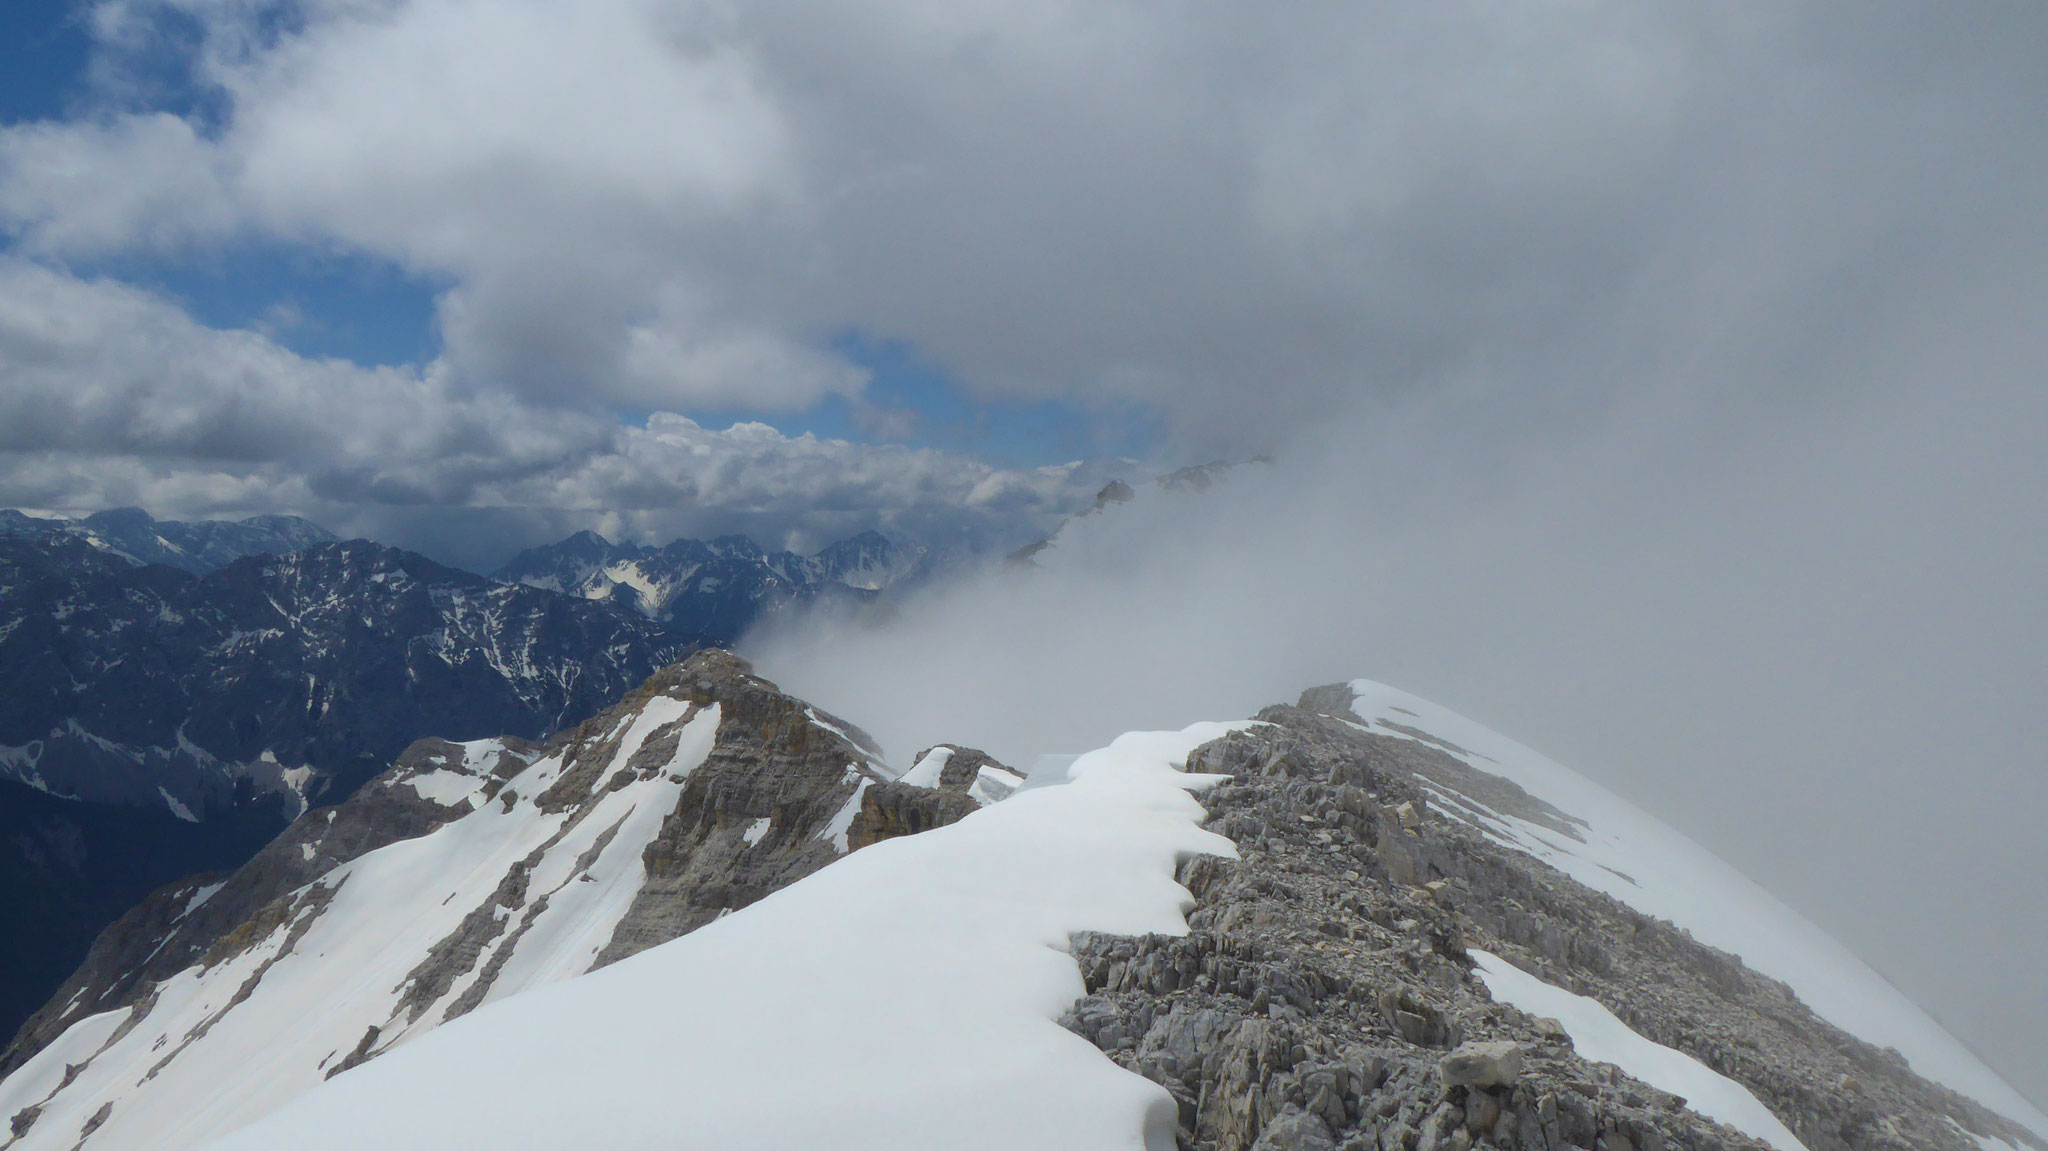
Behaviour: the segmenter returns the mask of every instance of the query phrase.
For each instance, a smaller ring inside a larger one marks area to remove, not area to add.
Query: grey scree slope
[[[1236,842],[1241,861],[1204,856],[1183,863],[1179,876],[1196,898],[1187,937],[1077,935],[1073,948],[1089,992],[1061,1021],[1124,1066],[1166,1087],[1180,1103],[1179,1147],[1204,1151],[1465,1151],[1472,1147],[1656,1151],[1765,1146],[1688,1109],[1684,1101],[1580,1056],[1557,1024],[1490,1000],[1466,948],[1486,950],[1559,987],[1597,1000],[1644,1037],[1687,1053],[1750,1090],[1813,1151],[1979,1151],[1967,1130],[2040,1149],[2040,1138],[1954,1092],[1916,1076],[1896,1052],[1871,1046],[1817,1017],[1783,984],[1520,853],[1498,847],[1458,815],[1428,806],[1422,782],[1572,836],[1571,817],[1425,742],[1357,730],[1348,687],[1334,684],[1257,716],[1268,723],[1209,743],[1190,756],[1188,770],[1232,777],[1204,795],[1209,827]],[[1514,1076],[1488,1060],[1510,1050],[1521,1066]]]

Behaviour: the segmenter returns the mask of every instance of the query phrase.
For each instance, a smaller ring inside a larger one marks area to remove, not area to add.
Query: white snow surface
[[[850,778],[857,779],[856,788],[825,828],[819,833],[819,837],[828,840],[839,854],[844,855],[850,851],[849,833],[852,823],[859,813],[863,796],[872,781],[861,774],[850,764],[847,771]]]
[[[952,747],[941,746],[932,748],[896,781],[908,785],[926,788],[935,788],[939,785],[941,774],[955,752]]]
[[[1580,842],[1463,797],[1445,805],[1502,844],[1531,854],[1586,886],[1690,931],[1700,941],[1740,956],[1750,968],[1788,984],[1815,1013],[1872,1044],[1896,1048],[1920,1076],[1948,1086],[2048,1139],[2048,1118],[1898,990],[1826,933],[1704,848],[1593,782],[1478,723],[1400,690],[1368,680],[1352,681],[1353,711],[1381,735],[1404,736],[1387,724],[1419,730],[1464,750],[1459,757],[1476,769],[1504,778],[1585,824]]]
[[[1575,1051],[1589,1060],[1614,1064],[1640,1081],[1684,1098],[1691,1109],[1768,1143],[1782,1151],[1807,1151],[1797,1137],[1742,1085],[1719,1074],[1691,1056],[1640,1036],[1596,1000],[1558,988],[1522,971],[1497,956],[1477,949],[1469,951],[1491,996],[1534,1015],[1555,1018],[1572,1038]]]
[[[157,790],[160,797],[174,816],[183,821],[196,823],[200,820],[185,804],[180,801],[162,786],[158,786]]]
[[[43,1102],[45,1110],[11,1151],[70,1150],[87,1120],[106,1103],[113,1109],[87,1144],[94,1151],[179,1151],[243,1126],[318,1085],[374,1025],[382,1030],[376,1047],[404,1046],[443,1023],[448,1009],[492,960],[503,960],[484,1004],[587,971],[644,883],[643,850],[674,806],[684,780],[712,749],[721,710],[655,695],[631,718],[583,819],[549,845],[574,813],[540,811],[534,801],[564,767],[560,754],[537,760],[508,782],[500,795],[518,795],[509,812],[494,801],[415,839],[400,841],[336,867],[315,883],[335,890],[324,912],[306,908],[244,952],[209,967],[190,967],[159,984],[155,1004],[123,1035],[130,1008],[88,1016],[0,1084],[0,1116]],[[531,917],[519,910],[474,965],[414,1018],[402,1004],[412,971],[469,913],[495,907],[495,893],[511,868],[539,852],[528,878],[527,912],[545,892],[546,910]],[[613,790],[607,784],[658,729],[683,721],[674,758],[661,770]],[[482,772],[494,740],[465,745],[462,767]],[[584,870],[576,862],[613,826],[618,830]],[[73,1082],[59,1089],[67,1063],[84,1065]],[[290,929],[311,920],[294,945]]]
[[[454,806],[468,802],[472,794],[481,788],[484,781],[475,775],[451,770],[435,770],[414,775],[403,781],[413,788],[420,797],[443,806]]]
[[[1198,827],[1204,812],[1189,792],[1216,779],[1182,774],[1186,754],[1234,726],[1204,723],[1176,733],[1132,733],[1075,761],[1064,784],[1031,789],[941,829],[875,844],[696,932],[585,976],[530,991],[459,1019],[317,1088],[252,1126],[209,1146],[215,1151],[390,1151],[605,1148],[609,1151],[831,1147],[838,1151],[1171,1149],[1175,1106],[1163,1089],[1117,1066],[1055,1021],[1085,991],[1067,945],[1073,931],[1185,933],[1190,896],[1173,878],[1177,861],[1196,853],[1235,854],[1230,841]]]
[[[968,794],[980,804],[985,806],[1008,797],[1024,784],[1025,778],[1013,772],[990,765],[984,765],[979,768],[975,779],[969,788]]]

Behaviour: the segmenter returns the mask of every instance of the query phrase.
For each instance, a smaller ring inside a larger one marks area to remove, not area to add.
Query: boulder
[[[1447,1088],[1461,1086],[1493,1087],[1513,1084],[1520,1075],[1522,1056],[1521,1045],[1510,1041],[1491,1041],[1462,1044],[1439,1062],[1439,1073],[1442,1084]]]

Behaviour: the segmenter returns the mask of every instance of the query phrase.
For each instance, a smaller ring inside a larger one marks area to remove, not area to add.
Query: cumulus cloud
[[[1184,443],[1279,437],[1365,390],[1391,396],[1510,365],[1531,402],[1568,407],[1622,386],[1632,348],[1610,326],[1629,322],[1638,349],[1701,337],[1700,312],[1786,309],[1833,279],[1882,277],[1929,213],[1958,212],[2039,158],[2001,151],[1955,126],[2005,118],[2048,93],[2014,43],[2039,42],[2038,16],[2018,10],[1938,21],[1914,5],[1884,6],[1844,29],[1825,5],[1738,3],[1690,10],[1597,0],[1309,7],[1280,20],[1222,5],[927,3],[728,5],[700,0],[296,2],[100,0],[104,90],[127,99],[75,123],[18,125],[0,134],[0,216],[28,248],[56,257],[233,234],[348,248],[450,284],[440,309],[450,372],[534,397],[683,410],[746,398],[766,410],[859,392],[861,376],[823,350],[825,334],[852,329],[909,341],[984,396],[1110,396],[1159,405]],[[210,100],[206,116],[133,109],[121,67],[169,13],[199,29],[184,62]]]
[[[119,283],[84,280],[17,259],[0,262],[0,503],[63,510],[138,503],[166,515],[218,515],[297,510],[338,529],[392,539],[458,562],[490,564],[518,547],[594,526],[621,537],[664,542],[679,535],[743,532],[777,545],[811,548],[872,527],[967,550],[1017,543],[1091,495],[1114,461],[1009,472],[956,453],[782,434],[758,422],[711,430],[673,413],[655,412],[639,427],[574,408],[549,408],[455,385],[444,368],[364,368],[344,361],[301,357],[256,333],[205,328],[168,301]]]

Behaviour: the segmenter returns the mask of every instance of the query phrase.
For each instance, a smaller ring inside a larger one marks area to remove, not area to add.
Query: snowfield
[[[1055,1021],[1084,991],[1066,947],[1073,931],[1185,933],[1190,896],[1174,879],[1177,861],[1198,853],[1236,854],[1230,841],[1198,827],[1204,810],[1188,792],[1214,781],[1180,771],[1188,752],[1234,727],[1203,723],[1177,733],[1131,733],[1073,763],[1065,785],[1030,789],[945,828],[877,844],[694,933],[576,979],[536,989],[465,1016],[311,1091],[264,1120],[210,1146],[215,1151],[438,1151],[600,1147],[610,1151],[827,1147],[843,1151],[1070,1149],[1172,1151],[1175,1106],[1165,1090],[1115,1065]]]

